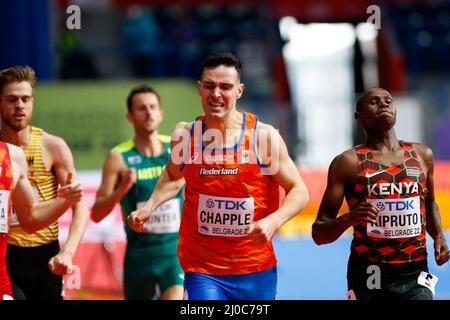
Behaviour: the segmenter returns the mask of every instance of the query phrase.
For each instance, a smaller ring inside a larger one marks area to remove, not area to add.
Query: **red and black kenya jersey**
[[[354,209],[358,204],[364,201],[371,203],[380,209],[376,224],[367,223],[354,226],[354,238],[351,245],[352,255],[360,258],[383,263],[397,264],[420,261],[426,258],[425,198],[427,193],[426,178],[413,146],[409,143],[400,140],[400,144],[404,151],[404,159],[401,165],[388,167],[382,164],[374,158],[370,148],[362,145],[355,147],[358,158],[359,172],[356,183],[345,195],[350,210]]]

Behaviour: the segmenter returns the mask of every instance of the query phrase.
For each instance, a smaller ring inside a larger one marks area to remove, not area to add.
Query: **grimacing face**
[[[362,124],[364,128],[371,129],[390,129],[396,124],[396,109],[393,103],[393,99],[390,93],[384,89],[378,88],[367,92],[364,98],[362,107],[360,111],[355,113],[355,117]]]
[[[2,123],[7,126],[16,131],[20,131],[27,127],[31,121],[33,108],[33,89],[30,83],[26,81],[22,81],[20,82],[14,82],[4,85],[0,98],[0,108]]]
[[[214,68],[206,69],[203,71],[201,79],[198,83],[198,91],[201,98],[202,105],[205,115],[210,117],[223,118],[236,108],[236,101],[241,97],[244,90],[244,85],[240,81],[239,75],[235,67],[221,65]]]
[[[159,126],[163,119],[163,113],[161,108],[157,96],[153,93],[147,92],[145,93],[140,93],[133,96],[132,101],[131,112],[128,112],[127,115],[128,120],[132,123],[136,131],[145,135],[150,134],[157,130]]]

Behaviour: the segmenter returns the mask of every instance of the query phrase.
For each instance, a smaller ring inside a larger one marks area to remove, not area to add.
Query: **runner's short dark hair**
[[[241,77],[241,73],[242,67],[241,62],[237,56],[230,52],[218,52],[210,55],[203,61],[200,77],[200,79],[205,69],[211,69],[223,65],[229,67],[235,67],[238,73],[239,78]]]
[[[127,98],[127,108],[129,112],[131,112],[132,104],[133,97],[138,94],[145,93],[153,93],[157,98],[159,105],[161,104],[161,100],[159,95],[156,90],[151,87],[147,85],[141,85],[133,88],[131,90]]]

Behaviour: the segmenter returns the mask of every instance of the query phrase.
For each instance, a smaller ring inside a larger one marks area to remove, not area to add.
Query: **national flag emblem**
[[[128,158],[128,162],[131,164],[138,164],[142,162],[142,160],[140,156],[138,155],[134,155],[136,156],[129,156]]]
[[[415,167],[406,167],[406,175],[410,177],[418,177],[420,174],[419,169]]]
[[[250,151],[248,150],[242,150],[241,159],[241,163],[244,164],[250,163]]]

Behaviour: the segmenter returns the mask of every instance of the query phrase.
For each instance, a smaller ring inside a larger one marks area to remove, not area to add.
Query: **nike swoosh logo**
[[[387,170],[382,170],[384,171],[380,171],[374,172],[370,174],[367,172],[366,173],[366,178],[370,178],[375,176],[386,171]]]

